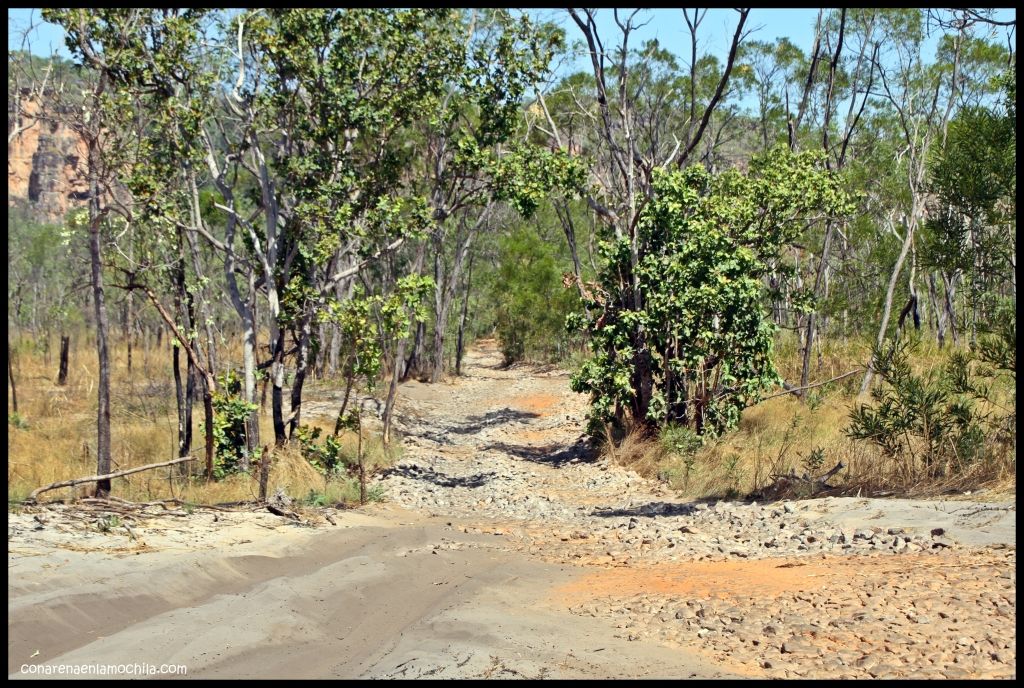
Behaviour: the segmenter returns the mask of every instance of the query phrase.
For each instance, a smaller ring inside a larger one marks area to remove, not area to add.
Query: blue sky
[[[749,39],[770,42],[784,35],[805,52],[812,48],[817,9],[776,9],[756,8],[751,11],[745,28],[750,31]],[[632,45],[637,46],[646,39],[657,38],[663,46],[679,55],[681,65],[687,65],[689,60],[689,35],[680,9],[648,9],[639,14],[635,23],[648,22],[631,37]],[[44,56],[56,52],[65,57],[70,57],[63,43],[63,31],[58,27],[42,22],[39,9],[8,9],[9,49],[20,49],[23,30],[33,21],[37,26],[30,36],[32,52]],[[698,36],[698,54],[711,53],[724,62],[736,25],[738,13],[730,9],[709,9],[699,29]],[[565,28],[569,44],[581,40],[583,35],[564,9],[533,9],[528,12],[537,18],[554,21]],[[597,15],[598,32],[610,43],[620,35],[611,9],[601,9]],[[590,70],[589,56],[578,54],[566,58],[566,63],[555,66],[559,75],[582,69]],[[1002,20],[1016,19],[1016,9],[1000,9],[995,16]],[[938,39],[934,34],[925,50],[932,51]],[[625,18],[631,10],[620,10],[620,17]],[[1000,28],[1000,35],[1005,37],[1005,30]]]
[[[812,45],[814,23],[817,13],[817,9],[754,9],[748,20],[748,28],[763,27],[751,35],[759,40],[773,40],[778,36],[788,35],[793,42],[807,51]],[[38,26],[31,36],[32,52],[45,55],[55,51],[59,54],[68,57],[63,41],[63,33],[58,27],[42,22],[39,9],[8,9],[9,49],[18,49],[21,44],[21,32],[28,27],[32,18]],[[683,48],[688,37],[681,10],[657,10],[644,11],[641,15],[652,20],[650,24],[636,33],[640,41],[656,37],[664,44],[677,50]],[[735,29],[736,11],[721,9],[711,9],[701,27],[701,48],[710,49],[724,57],[727,51],[729,39]],[[570,41],[581,38],[580,32],[563,9],[543,9],[531,11],[538,16],[554,20],[565,27]],[[616,30],[611,9],[598,12],[599,27],[603,34]]]

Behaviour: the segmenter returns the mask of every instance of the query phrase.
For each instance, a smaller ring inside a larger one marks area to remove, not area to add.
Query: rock
[[[869,672],[873,668],[878,665],[878,659],[870,655],[865,655],[854,662],[854,666]]]
[[[799,637],[792,637],[781,644],[781,652],[785,654],[793,654],[810,655],[817,654],[816,648],[805,640]]]
[[[786,502],[783,506],[785,513],[790,514],[794,513],[796,511],[796,507],[790,502]]]
[[[939,537],[945,534],[944,528],[939,527],[931,530],[929,534],[933,537]]]
[[[889,678],[894,678],[898,677],[897,670],[896,668],[889,664],[881,663],[867,671],[868,675],[874,678],[884,679]]]
[[[868,529],[861,529],[854,532],[854,539],[871,541],[875,536],[874,531]]]
[[[934,550],[947,548],[951,548],[954,544],[952,542],[944,538],[936,537],[932,543],[932,549]]]

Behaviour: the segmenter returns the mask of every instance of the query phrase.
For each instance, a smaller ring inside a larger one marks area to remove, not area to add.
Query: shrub
[[[703,444],[702,438],[689,428],[670,423],[659,431],[659,440],[664,450],[682,458],[693,455]]]
[[[258,406],[247,402],[240,396],[241,383],[235,371],[226,371],[218,381],[218,390],[212,396],[214,411],[214,431],[215,453],[214,478],[221,479],[232,473],[238,472],[246,449],[246,422],[250,415]],[[251,465],[255,465],[260,458],[258,449],[251,458]]]
[[[990,458],[997,447],[986,441],[986,434],[998,437],[1005,424],[1005,417],[996,414],[991,403],[992,390],[975,371],[976,361],[972,355],[955,351],[941,368],[917,375],[910,366],[910,354],[914,348],[912,341],[896,339],[874,349],[871,364],[885,383],[871,391],[873,404],[859,404],[852,409],[847,434],[850,438],[873,442],[889,457],[902,463],[907,476],[916,476],[919,467],[930,477],[964,471],[970,464]]]
[[[626,416],[649,428],[675,423],[712,437],[737,425],[741,410],[779,380],[770,354],[775,328],[764,312],[766,289],[763,276],[775,268],[782,249],[797,237],[811,219],[846,215],[851,203],[834,175],[820,169],[819,155],[778,149],[751,162],[749,175],[732,170],[715,175],[696,165],[676,172],[655,171],[653,196],[640,213],[635,237],[609,236],[599,244],[603,265],[584,314],[576,313],[570,324],[588,332],[594,355],[572,379],[573,390],[592,394],[591,433],[599,431],[604,423],[622,425]]]

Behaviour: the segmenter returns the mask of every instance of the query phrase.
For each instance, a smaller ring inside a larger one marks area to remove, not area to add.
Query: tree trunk
[[[944,347],[945,341],[946,319],[946,314],[943,308],[939,304],[934,272],[928,275],[928,290],[931,309],[935,323],[937,344],[940,349]]]
[[[213,479],[214,475],[214,454],[215,450],[214,441],[214,411],[212,401],[212,395],[213,381],[211,376],[207,373],[204,379],[203,401],[204,403],[205,431],[206,477],[208,481]]]
[[[461,366],[464,350],[464,334],[468,311],[468,304],[470,296],[473,260],[474,256],[471,254],[467,271],[467,275],[463,303],[463,307],[461,312],[458,330],[456,346],[456,375],[461,376]]]
[[[944,285],[945,297],[945,308],[947,315],[948,323],[954,346],[959,346],[959,333],[956,322],[955,315],[955,305],[956,283],[957,276],[954,274],[952,278],[947,278],[944,273],[942,276]]]
[[[405,349],[408,342],[408,337],[403,337],[398,343],[396,348],[391,379],[382,418],[383,423],[382,440],[385,446],[389,445],[391,440],[390,433],[391,428],[394,404],[397,394],[397,390],[401,376],[401,367],[404,361]]]
[[[443,371],[444,343],[447,315],[447,310],[444,295],[445,286],[444,277],[444,266],[443,247],[440,237],[441,229],[435,242],[434,271],[435,293],[435,324],[433,336],[432,368],[429,382],[434,383],[439,382]]]
[[[104,475],[111,472],[110,396],[110,374],[108,344],[108,332],[109,328],[102,276],[100,228],[103,219],[99,211],[98,158],[97,143],[94,139],[89,142],[90,210],[89,246],[90,254],[93,299],[95,307],[98,366],[99,370],[97,419],[97,475]],[[106,497],[111,492],[111,479],[97,481],[95,495],[99,497]]]
[[[272,411],[275,440],[275,446],[283,446],[287,441],[283,411],[284,359],[285,338],[286,332],[276,324],[276,316],[272,316],[274,324],[272,336],[273,348],[273,359],[271,367],[272,401]]]
[[[366,476],[362,443],[362,435],[361,416],[362,408],[360,407],[357,416],[357,455],[360,489],[360,504],[363,505],[366,503]]]
[[[313,314],[310,308],[302,320],[299,345],[295,376],[291,391],[290,404],[291,409],[288,432],[289,439],[293,438],[301,420],[301,401],[303,388],[309,365],[310,353],[311,327]]]
[[[132,307],[132,300],[131,291],[126,295],[125,312],[125,320],[123,326],[123,336],[126,342],[127,352],[127,372],[130,378],[132,371],[133,346],[132,327],[132,320],[133,316]]]
[[[347,365],[347,370],[345,382],[345,389],[341,406],[338,413],[334,430],[333,435],[336,436],[342,431],[345,420],[345,414],[352,390],[354,386],[354,372],[351,365]]]
[[[12,352],[10,341],[8,343],[8,367],[9,379],[12,395],[12,409],[13,413],[17,413],[18,411],[15,380],[13,373]]]
[[[884,341],[891,312],[893,298],[901,269],[913,242],[913,237],[916,219],[912,210],[912,216],[905,224],[906,236],[900,253],[890,278],[887,290],[880,327],[876,344],[880,347]],[[864,394],[869,387],[873,374],[873,362],[869,362],[859,393]]]
[[[259,411],[256,407],[257,385],[256,377],[257,367],[257,352],[255,310],[255,292],[254,275],[250,271],[246,299],[242,305],[241,312],[243,324],[243,392],[245,401],[254,406],[245,423],[246,444],[243,453],[242,470],[247,470],[253,457],[257,455],[260,444]]]
[[[185,380],[182,379],[180,367],[181,343],[176,343],[172,346],[173,352],[173,371],[174,375],[178,418],[178,457],[188,456],[191,451],[192,431],[192,409],[194,390],[194,368],[190,358],[186,356]],[[183,319],[186,331],[191,332],[194,319],[194,307],[191,296],[186,290],[184,257],[180,256],[175,274],[175,309]],[[180,467],[183,475],[187,475],[189,468],[184,462]],[[179,234],[179,253],[182,247]]]
[[[213,319],[210,311],[212,299],[203,297],[206,292],[204,287],[200,292],[200,304],[202,308],[201,318],[203,323],[206,337],[206,368],[212,376],[217,372],[215,339],[213,331]],[[193,230],[186,233],[189,244],[193,268],[197,278],[202,283],[203,276],[198,241]],[[198,321],[193,294],[189,293],[189,299],[192,304],[191,321],[195,325]]]
[[[327,340],[327,323],[321,322],[318,326],[318,335],[317,339],[318,343],[316,356],[315,357],[314,372],[316,379],[324,379],[326,368],[326,348],[324,344]]]
[[[68,373],[68,361],[70,337],[66,335],[61,335],[60,354],[60,360],[57,384],[61,386],[66,385]]]
[[[263,447],[260,465],[259,486],[259,500],[262,504],[266,502],[268,481],[269,477],[270,461],[270,454],[269,447]]]
[[[807,318],[802,362],[800,388],[806,388],[809,380],[809,373],[812,347],[816,333],[816,311],[812,309]],[[827,222],[821,255],[815,277],[812,294],[816,301],[819,298],[824,279],[829,254],[834,232],[832,222]],[[802,391],[796,394],[801,399],[805,398],[806,392]]]
[[[411,377],[420,377],[422,362],[425,356],[425,323],[419,322],[416,327],[413,345],[406,367],[403,379]]]

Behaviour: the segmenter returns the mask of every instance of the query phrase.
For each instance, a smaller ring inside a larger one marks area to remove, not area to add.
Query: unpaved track
[[[1015,504],[833,499],[771,505],[694,504],[671,498],[665,489],[593,458],[581,438],[586,400],[570,392],[564,371],[524,368],[503,370],[495,346],[485,343],[466,358],[466,377],[438,385],[408,384],[401,389],[398,426],[406,434],[404,458],[383,481],[390,503],[337,515],[338,525],[313,530],[284,525],[246,531],[224,529],[215,549],[175,552],[157,545],[134,557],[131,543],[116,554],[34,548],[31,517],[13,517],[9,532],[9,673],[16,678],[23,662],[58,664],[144,662],[185,664],[193,677],[343,678],[582,677],[1009,677],[1015,675]],[[334,403],[311,404],[310,412],[331,413]]]
[[[19,583],[9,598],[9,672],[14,678],[25,661],[70,665],[100,663],[185,664],[191,677],[252,678],[546,676],[629,676],[637,666],[646,675],[673,676],[682,668],[704,676],[721,673],[700,658],[689,662],[667,649],[609,638],[604,625],[595,620],[567,628],[570,616],[546,604],[536,591],[571,582],[573,575],[555,566],[496,551],[486,536],[451,538],[447,521],[402,518],[402,514],[384,513],[384,517],[362,519],[353,527],[307,535],[279,550],[260,555],[159,557],[159,568],[149,576],[138,570],[146,558],[108,559],[102,569],[78,567],[85,575],[67,574],[60,582],[61,595],[45,584]],[[190,581],[186,588],[172,584],[175,579]],[[42,655],[28,659],[38,649]]]

